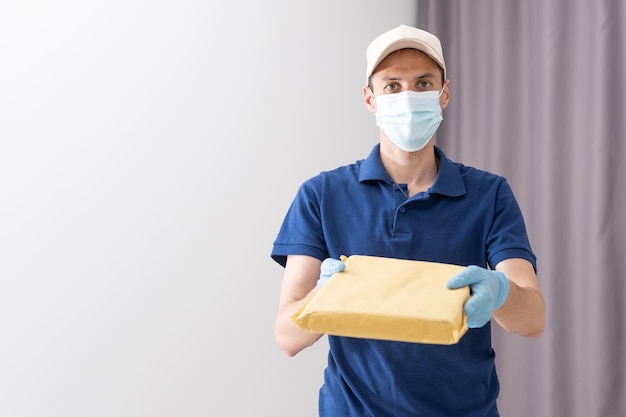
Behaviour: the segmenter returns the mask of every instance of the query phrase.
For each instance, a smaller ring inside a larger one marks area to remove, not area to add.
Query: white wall
[[[374,118],[361,103],[366,43],[386,29],[416,22],[415,3],[353,0],[297,2],[288,0],[252,1],[14,1],[1,2],[0,12],[0,416],[36,416],[317,416],[316,400],[325,361],[325,341],[293,358],[285,357],[273,340],[273,323],[282,271],[269,257],[272,241],[299,183],[318,172],[365,157],[378,138]]]

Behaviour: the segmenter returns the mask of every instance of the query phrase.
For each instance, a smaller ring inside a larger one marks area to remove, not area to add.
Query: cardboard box
[[[463,306],[470,295],[469,286],[453,290],[447,289],[446,282],[464,268],[457,265],[357,255],[344,258],[346,266],[344,271],[333,275],[308,302],[292,318],[300,327],[311,332],[353,337],[435,344],[456,344],[467,330]]]

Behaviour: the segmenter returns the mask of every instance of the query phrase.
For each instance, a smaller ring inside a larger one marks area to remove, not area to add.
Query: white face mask
[[[436,91],[415,92],[410,90],[398,93],[380,95],[374,97],[376,101],[376,122],[394,144],[404,151],[411,152],[417,151],[425,147],[436,131],[443,119],[439,99],[440,93]]]

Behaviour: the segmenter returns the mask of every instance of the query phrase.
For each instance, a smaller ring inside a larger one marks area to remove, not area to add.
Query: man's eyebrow
[[[415,79],[433,78],[435,78],[437,75],[433,73],[429,72],[428,72],[426,73],[425,73],[415,77]]]
[[[414,77],[412,78],[415,80],[425,79],[430,78],[434,78],[438,75],[430,72],[426,72],[426,73],[421,74]],[[404,78],[398,76],[392,75],[387,75],[382,78],[383,80],[388,81],[396,81],[401,80]]]
[[[390,81],[395,81],[400,80],[403,78],[396,76],[392,76],[391,75],[383,77],[383,80]]]

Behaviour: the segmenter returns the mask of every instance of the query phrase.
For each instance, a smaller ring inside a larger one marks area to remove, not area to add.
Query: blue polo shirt
[[[503,177],[450,161],[438,146],[434,150],[440,162],[437,178],[429,190],[407,198],[384,170],[377,144],[366,159],[319,174],[302,184],[286,215],[271,252],[271,257],[284,267],[288,254],[308,255],[320,259],[355,254],[488,267],[510,258],[526,258],[536,269],[536,259],[531,249],[521,211],[509,185]],[[478,329],[470,329],[457,344],[448,346],[329,336],[329,356],[319,400],[320,417],[383,416],[405,417],[428,416],[480,417],[497,416],[496,401],[499,391],[489,323]],[[406,194],[406,185],[400,184]]]

